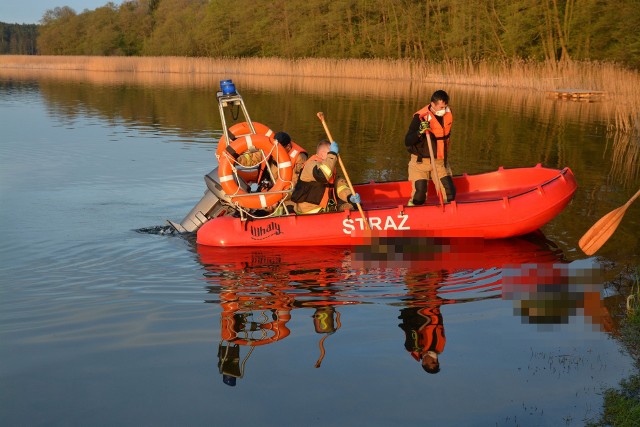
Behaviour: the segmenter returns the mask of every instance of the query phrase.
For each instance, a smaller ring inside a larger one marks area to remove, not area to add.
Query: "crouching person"
[[[304,165],[290,199],[295,203],[295,211],[299,214],[309,214],[330,211],[334,207],[339,210],[353,209],[355,204],[360,202],[360,197],[357,193],[353,194],[343,177],[336,179],[336,165],[338,161],[338,154],[339,148],[337,143],[322,139],[317,146],[316,154],[310,157]]]

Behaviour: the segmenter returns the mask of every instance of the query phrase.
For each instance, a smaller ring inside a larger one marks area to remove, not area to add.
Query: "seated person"
[[[294,189],[300,174],[305,163],[308,159],[308,152],[291,140],[291,138],[286,132],[279,132],[275,134],[274,139],[285,148],[289,155],[293,166],[293,173],[291,181],[291,188]],[[270,165],[273,176],[277,178],[277,164],[272,161]]]

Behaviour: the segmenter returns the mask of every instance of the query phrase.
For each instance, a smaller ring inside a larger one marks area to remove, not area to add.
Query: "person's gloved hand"
[[[419,129],[419,134],[421,135],[425,133],[430,127],[429,122],[427,121],[421,121]]]
[[[330,146],[330,152],[332,152],[337,155],[339,152],[339,148],[337,142],[333,141]]]
[[[357,204],[361,203],[361,199],[359,194],[358,193],[354,193],[348,197],[349,202]]]

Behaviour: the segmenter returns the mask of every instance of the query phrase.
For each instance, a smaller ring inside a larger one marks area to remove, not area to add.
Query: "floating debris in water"
[[[162,226],[158,226],[146,227],[135,230],[136,232],[146,234],[169,235],[179,234],[172,226],[168,225],[164,225]]]

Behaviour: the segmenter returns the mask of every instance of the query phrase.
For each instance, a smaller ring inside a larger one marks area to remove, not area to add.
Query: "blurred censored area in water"
[[[529,262],[557,262],[562,260],[562,252],[541,233],[532,234],[522,238],[486,240],[482,238],[437,237],[426,235],[416,235],[412,229],[410,236],[397,232],[378,232],[362,238],[361,242],[355,246],[353,260],[367,267],[394,268],[401,267],[412,268],[459,269],[502,267],[506,264],[517,264]]]
[[[570,323],[570,319],[583,318],[586,326],[595,331],[608,330],[611,318],[602,300],[603,282],[602,266],[590,260],[567,262],[561,250],[540,233],[520,238],[488,240],[477,238],[447,238],[388,235],[367,237],[353,252],[354,267],[423,269],[448,272],[473,271],[477,279],[489,270],[496,272],[499,277],[491,284],[500,288],[502,299],[513,301],[515,315],[521,318],[522,323],[538,325],[539,330],[553,330],[556,326]]]
[[[594,331],[607,330],[610,323],[610,316],[601,298],[603,288],[602,271],[600,265],[579,265],[586,263],[575,262],[566,264],[557,263],[549,264],[530,263],[518,265],[507,265],[503,270],[503,298],[514,301],[514,314],[520,316],[523,323],[536,324],[542,330],[553,329],[553,325],[567,324],[571,318],[578,316],[584,317],[585,325],[590,326]]]

